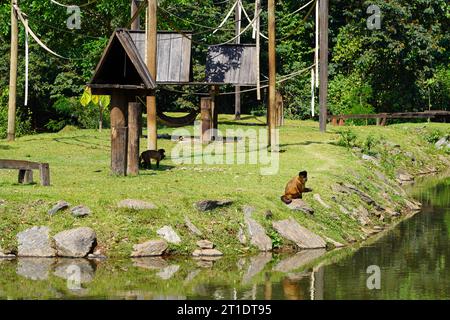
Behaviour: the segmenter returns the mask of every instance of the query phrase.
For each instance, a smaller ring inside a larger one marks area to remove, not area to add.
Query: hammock
[[[180,127],[187,126],[193,124],[197,116],[200,112],[199,110],[194,110],[185,116],[181,117],[171,117],[164,114],[165,113],[158,108],[157,109],[157,116],[159,121],[165,125],[169,127]]]

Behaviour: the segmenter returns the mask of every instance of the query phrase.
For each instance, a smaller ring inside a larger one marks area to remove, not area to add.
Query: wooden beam
[[[8,118],[7,141],[15,141],[16,123],[16,105],[17,83],[17,74],[18,52],[18,21],[14,7],[14,6],[18,4],[18,0],[11,0],[11,41],[10,70],[9,93]]]
[[[277,135],[276,134],[276,32],[275,9],[275,0],[268,0],[268,13],[269,35],[269,76],[269,95],[268,118],[268,144],[272,151],[276,151],[278,144],[276,140]]]
[[[135,176],[139,174],[139,140],[140,136],[139,123],[139,119],[141,112],[141,106],[139,103],[131,102],[128,105],[128,137],[127,174]]]
[[[139,4],[137,0],[131,0],[131,18],[133,18],[137,13],[139,8]],[[138,15],[137,18],[133,20],[131,26],[131,30],[139,30],[140,28],[140,19]]]
[[[201,98],[201,131],[200,138],[202,143],[207,143],[211,142],[212,138],[213,119],[212,110],[212,106],[213,102],[212,98],[208,97],[209,98]]]
[[[156,81],[157,75],[157,0],[148,0],[148,14],[147,21],[148,25],[147,40],[147,66],[152,78]],[[153,94],[147,97],[147,134],[148,138],[147,147],[148,150],[157,150],[157,127],[156,96]]]
[[[123,95],[113,94],[111,97],[111,110],[110,114],[111,122],[111,170],[114,175],[120,175],[125,176],[127,168],[127,150],[128,152],[127,143],[127,97]]]
[[[319,118],[320,122],[320,132],[326,132],[327,118],[327,114],[328,110],[327,106],[328,86],[328,56],[329,52],[328,47],[328,28],[329,0],[320,0],[319,9],[320,40],[320,55],[319,86],[320,90],[319,94],[320,114]]]

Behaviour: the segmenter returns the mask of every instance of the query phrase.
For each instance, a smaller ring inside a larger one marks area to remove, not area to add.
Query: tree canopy
[[[330,0],[330,84],[329,109],[331,113],[364,113],[368,112],[421,111],[431,108],[449,110],[450,92],[449,46],[450,4],[445,0],[350,0]],[[69,59],[63,59],[50,55],[30,39],[29,105],[24,107],[24,28],[20,25],[19,49],[18,96],[19,134],[33,130],[58,130],[68,123],[88,128],[97,127],[96,109],[82,108],[80,99],[111,34],[117,27],[128,27],[130,20],[130,1],[116,0],[60,0],[60,4],[81,5],[81,29],[69,30],[65,24],[69,16],[66,8],[47,0],[20,0],[19,5],[28,18],[30,27],[48,47]],[[190,30],[194,32],[193,41],[194,76],[199,81],[203,78],[207,46],[231,39],[234,35],[234,16],[216,33],[212,32],[223,19],[233,4],[234,0],[159,0],[158,25],[159,30]],[[308,1],[278,0],[277,5],[277,74],[281,76],[308,67],[314,62],[314,10],[309,10],[314,3],[298,13],[291,14]],[[6,129],[10,49],[10,0],[0,3],[0,138],[5,135]],[[307,119],[310,115],[310,74],[306,73],[278,85],[284,96],[287,116]],[[158,99],[166,110],[185,110],[198,105],[194,91],[206,90],[206,88],[176,88],[188,92],[183,95],[163,90],[158,91]],[[371,5],[377,5],[381,10],[381,29],[369,30],[366,23],[369,16],[366,9]],[[258,102],[254,93],[246,93],[243,97],[243,112],[255,112],[261,109],[264,101]],[[262,79],[267,75],[267,41],[262,39],[261,69]],[[267,1],[262,0],[261,31],[267,34]],[[242,0],[251,19],[254,13],[254,1]],[[251,30],[243,34],[242,43],[254,43]],[[231,95],[223,112],[233,112],[233,102]],[[144,14],[140,25],[144,29]],[[243,17],[243,27],[248,24]]]

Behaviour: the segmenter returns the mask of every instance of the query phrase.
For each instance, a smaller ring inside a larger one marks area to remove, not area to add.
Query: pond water
[[[422,212],[403,222],[372,243],[358,248],[347,248],[327,253],[321,250],[306,251],[292,255],[261,254],[253,257],[226,257],[216,260],[200,260],[181,258],[173,259],[151,258],[120,260],[92,261],[81,259],[32,259],[0,260],[0,299],[228,299],[423,299],[450,299],[450,177],[431,183],[423,183],[413,189],[413,194],[424,204]],[[379,266],[379,288],[370,290],[367,286],[368,278],[377,274],[367,273],[368,266]]]

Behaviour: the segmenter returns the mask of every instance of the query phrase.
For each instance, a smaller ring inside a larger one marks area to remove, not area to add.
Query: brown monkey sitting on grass
[[[159,168],[159,162],[165,158],[165,150],[163,149],[159,149],[158,151],[154,150],[149,150],[142,152],[139,159],[139,163],[142,167],[147,169],[151,169],[151,159],[155,159],[157,168]]]
[[[308,188],[304,187],[308,179],[307,178],[307,171],[301,171],[298,176],[296,176],[289,181],[286,186],[285,191],[285,195],[281,196],[281,200],[286,204],[290,204],[291,203],[293,199],[302,199],[302,193],[311,192],[312,190]]]

